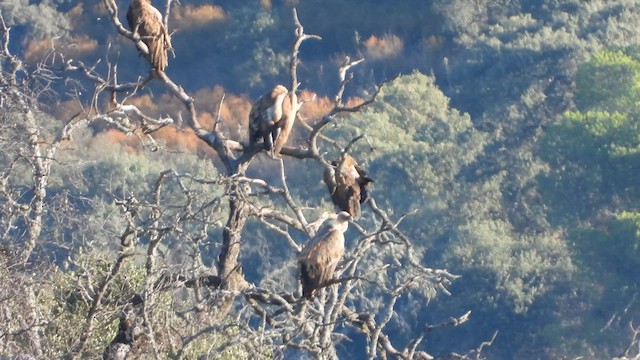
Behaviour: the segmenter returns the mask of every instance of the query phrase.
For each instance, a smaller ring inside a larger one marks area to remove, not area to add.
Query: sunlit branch
[[[295,32],[296,38],[292,48],[292,55],[290,64],[291,86],[291,91],[295,93],[299,85],[297,77],[297,66],[299,62],[299,49],[302,43],[303,42],[310,39],[320,40],[322,39],[320,36],[316,35],[305,34],[303,26],[299,20],[296,8],[293,8],[293,17],[296,28]]]
[[[263,224],[269,229],[275,232],[286,239],[290,247],[294,249],[295,252],[300,252],[301,248],[293,239],[286,229],[281,228],[276,225],[266,221],[266,218],[271,217],[270,215],[273,215],[273,213],[268,214],[264,214],[261,212],[258,217],[258,220]],[[281,219],[283,217],[278,217]]]
[[[640,326],[636,327],[633,325],[633,321],[629,322],[629,327],[632,333],[632,336],[629,344],[622,354],[620,358],[624,360],[635,360],[640,359]],[[635,347],[635,355],[632,354]]]
[[[296,205],[292,197],[287,184],[284,163],[284,162],[281,158],[279,162],[280,166],[280,177],[282,182],[283,190],[283,195],[286,201],[289,206],[294,212],[296,216],[304,228],[307,229],[308,223],[300,207]]]
[[[336,115],[344,112],[351,113],[359,112],[366,106],[373,103],[385,84],[392,80],[390,79],[376,86],[376,90],[369,98],[354,106],[348,107],[343,106],[342,95],[344,91],[344,85],[347,83],[341,85],[337,93],[334,103],[334,107],[316,123],[313,126],[309,139],[309,148],[312,153],[318,156],[320,154],[317,143],[318,137],[321,131],[325,126],[333,121]]]
[[[85,77],[96,84],[101,90],[116,93],[121,93],[134,92],[140,88],[152,78],[150,77],[138,82],[118,83],[116,79],[112,82],[109,81],[100,76],[95,70],[95,66],[89,67],[82,62],[71,59],[64,61],[62,69],[66,71],[79,71]]]

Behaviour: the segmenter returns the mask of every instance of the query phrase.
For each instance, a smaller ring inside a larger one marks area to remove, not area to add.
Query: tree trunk
[[[229,191],[231,195],[229,202],[229,215],[227,223],[223,230],[222,249],[219,256],[218,273],[222,280],[221,288],[232,291],[245,289],[248,285],[244,277],[242,270],[242,266],[238,259],[240,253],[242,237],[242,231],[245,225],[247,217],[247,207],[244,201],[244,190],[240,184],[231,184]]]

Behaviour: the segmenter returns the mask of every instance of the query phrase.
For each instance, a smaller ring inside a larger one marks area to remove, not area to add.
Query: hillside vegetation
[[[128,356],[144,358],[401,358],[574,359],[640,359],[640,7],[636,1],[416,0],[154,1],[162,14],[171,3],[168,20],[175,56],[170,55],[166,76],[149,79],[149,65],[130,39],[119,32],[105,0],[12,0],[0,2],[5,47],[0,55],[0,217],[0,356],[32,355],[36,358],[100,358],[130,322]],[[362,217],[346,231],[347,253],[339,270],[344,282],[326,287],[321,297],[299,313],[297,251],[316,232],[310,224],[335,208],[322,178],[323,167],[347,149],[374,180]],[[295,69],[301,109],[281,161],[247,149],[251,102],[280,83],[292,89],[292,47],[297,39],[293,8],[306,33],[320,36],[302,42]],[[365,60],[349,68],[343,83],[338,68],[358,59]],[[129,2],[115,0],[123,24]]]

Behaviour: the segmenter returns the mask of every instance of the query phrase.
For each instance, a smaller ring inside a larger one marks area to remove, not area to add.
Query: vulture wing
[[[361,192],[360,185],[358,182],[359,175],[355,168],[356,162],[354,158],[348,155],[345,155],[337,170],[336,175],[337,192],[339,193],[340,202],[339,206],[344,210],[350,213],[355,219],[359,218],[361,214],[360,203]]]
[[[269,151],[273,150],[275,142],[281,130],[279,124],[283,116],[283,102],[287,96],[288,90],[283,85],[277,85],[274,89],[258,98],[254,103],[250,112],[249,119],[250,137],[249,135],[250,144],[252,147],[257,143],[259,139],[263,140],[265,149]]]
[[[326,167],[323,176],[323,178],[329,190],[333,202],[340,210],[349,212],[353,218],[358,219],[361,214],[361,204],[365,202],[368,196],[366,185],[374,180],[366,176],[366,172],[358,166],[354,158],[349,155],[345,154],[340,160],[332,163],[335,167]]]
[[[370,183],[374,182],[375,181],[367,176],[367,172],[363,170],[360,166],[356,165],[354,166],[358,174],[358,179],[357,179],[360,186],[360,202],[361,204],[365,202],[367,200],[368,196],[368,192],[366,186]]]
[[[142,41],[146,45],[148,52],[148,58],[153,68],[159,71],[164,71],[168,63],[168,58],[167,51],[171,48],[170,37],[164,26],[161,13],[155,8],[151,4],[149,0],[133,0],[127,12],[127,20],[132,31],[138,33]]]
[[[270,130],[273,125],[273,109],[267,97],[261,96],[254,104],[251,108],[249,125],[250,129],[250,144],[252,145],[258,142],[258,139],[263,139],[265,142],[265,148],[270,146],[266,144],[270,137]]]
[[[329,224],[321,228],[310,242],[302,251],[299,258],[302,284],[304,297],[308,298],[312,297],[317,289],[320,288],[328,282],[333,279],[335,269],[345,253],[343,232],[347,229],[336,223],[336,220],[331,220]]]

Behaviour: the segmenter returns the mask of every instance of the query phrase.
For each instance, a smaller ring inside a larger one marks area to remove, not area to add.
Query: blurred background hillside
[[[346,95],[353,101],[367,96],[378,82],[401,75],[384,87],[376,102],[358,114],[342,117],[327,133],[345,141],[364,132],[368,140],[357,143],[353,151],[376,182],[371,194],[396,216],[416,211],[402,223],[403,230],[417,240],[424,264],[462,275],[450,289],[452,296],[436,296],[427,307],[409,297],[401,299],[394,335],[398,339],[423,326],[471,310],[471,320],[462,326],[429,334],[430,353],[463,352],[498,334],[492,346],[484,350],[487,359],[606,359],[621,355],[631,341],[630,323],[640,325],[640,2],[632,0],[380,0],[294,0],[216,1],[184,0],[173,5],[169,25],[176,58],[170,58],[166,73],[194,97],[203,126],[213,126],[223,94],[225,98],[220,114],[227,135],[245,141],[251,101],[277,83],[289,84],[288,65],[293,35],[292,7],[296,7],[305,31],[323,38],[303,43],[299,76],[304,104],[301,119],[312,124],[327,107],[339,82],[337,69],[347,56],[366,59],[356,68]],[[158,172],[170,167],[208,176],[216,173],[213,153],[189,131],[178,126],[160,130],[161,154],[155,153],[104,125],[83,133],[77,146],[65,152],[48,196],[72,198],[73,210],[101,219],[110,217],[113,195],[148,190]],[[33,67],[43,64],[57,68],[69,57],[104,70],[107,61],[118,64],[118,79],[129,82],[147,74],[148,65],[129,41],[118,34],[100,0],[9,0],[0,2],[0,9],[12,31],[11,51]],[[51,128],[67,122],[91,99],[90,87],[67,72],[53,78],[40,102]],[[315,208],[331,208],[319,167],[291,162],[288,177],[296,199]],[[89,235],[104,249],[109,225],[96,222],[67,223],[64,231],[42,233],[59,244],[40,249],[55,262],[67,256],[75,241]],[[247,240],[250,246],[244,261],[256,265],[246,273],[253,282],[278,266],[278,257],[293,256],[266,246],[275,235],[253,224],[256,235]],[[127,100],[154,115],[178,117],[183,105],[151,83],[140,95]],[[251,164],[250,175],[277,181],[279,175],[266,172],[268,160]],[[301,146],[300,127],[296,126],[290,145]],[[365,358],[341,344],[342,355]],[[117,1],[123,22],[128,1]],[[0,155],[0,166],[7,167],[11,159]],[[164,13],[163,2],[153,2]],[[209,243],[212,259],[216,248]]]

